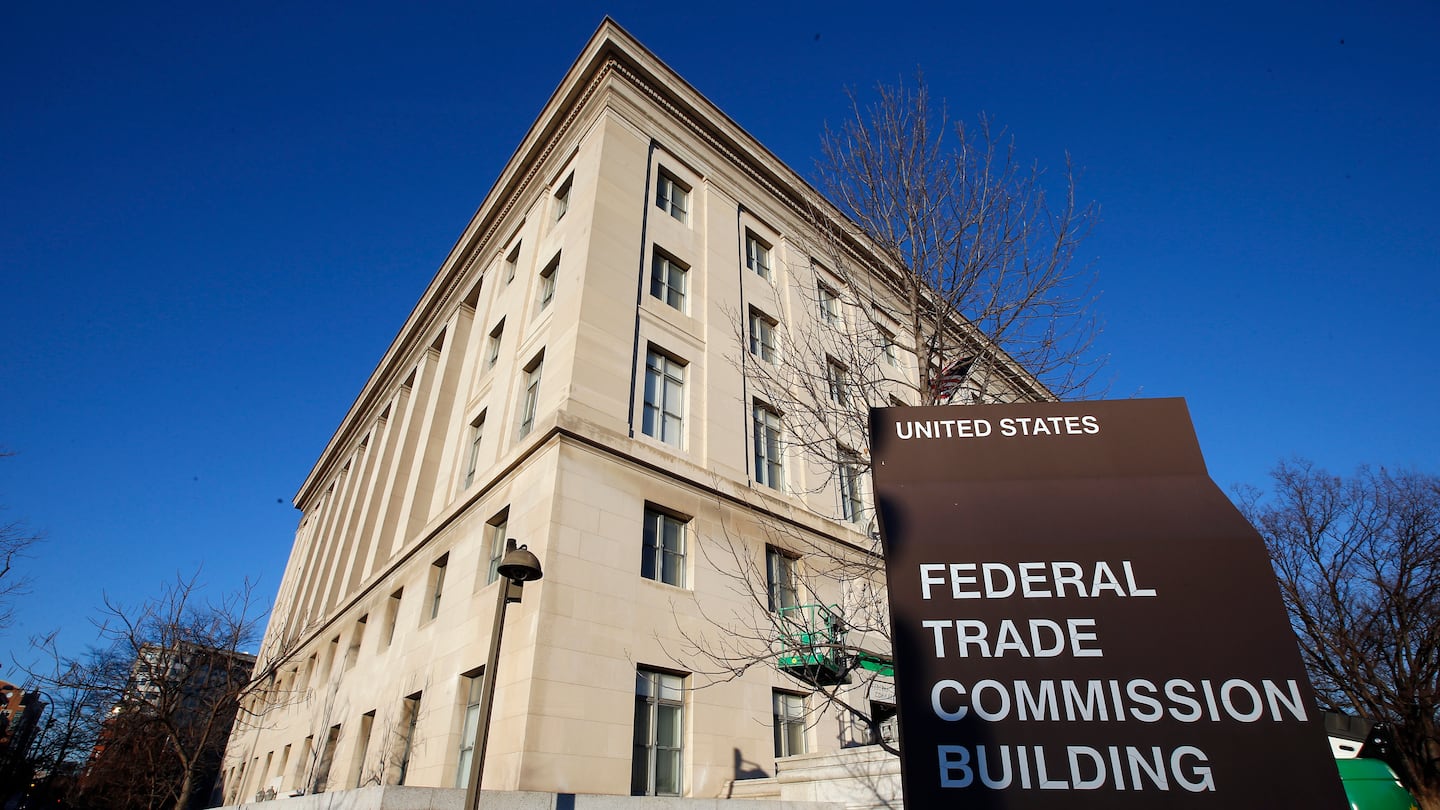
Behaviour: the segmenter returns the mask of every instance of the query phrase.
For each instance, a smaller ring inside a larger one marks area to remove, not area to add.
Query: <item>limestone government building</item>
[[[844,220],[808,184],[620,27],[606,19],[565,75],[354,401],[294,499],[301,517],[260,657],[277,676],[257,684],[229,743],[223,770],[225,803],[388,785],[464,788],[497,593],[496,565],[509,538],[529,546],[545,572],[508,611],[483,780],[485,790],[723,798],[818,798],[804,777],[847,762],[894,763],[868,735],[765,653],[743,673],[718,673],[700,649],[708,644],[767,649],[752,633],[779,604],[843,605],[857,582],[823,576],[807,550],[831,546],[839,557],[872,554],[864,475],[823,468],[802,451],[806,415],[756,381],[780,353],[803,351],[783,336],[808,328],[875,329],[873,312],[901,309],[883,281],[835,273],[812,237],[817,219]],[[893,381],[892,403],[917,403],[915,360],[892,335],[878,335],[886,361],[867,371]],[[884,676],[866,682],[865,705],[885,713]],[[861,237],[848,246],[860,268],[884,263]],[[1047,396],[1035,383],[1024,395]]]

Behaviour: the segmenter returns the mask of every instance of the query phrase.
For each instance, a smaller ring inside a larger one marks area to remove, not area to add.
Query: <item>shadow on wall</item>
[[[747,761],[739,748],[733,748],[734,776],[735,781],[751,779],[766,778],[771,775],[757,763]]]

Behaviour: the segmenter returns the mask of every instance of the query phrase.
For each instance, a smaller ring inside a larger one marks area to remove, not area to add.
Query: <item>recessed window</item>
[[[487,368],[492,367],[497,363],[500,353],[505,322],[506,321],[502,318],[491,331],[489,335],[488,345],[486,359],[486,364]]]
[[[433,562],[430,571],[429,586],[430,598],[426,618],[433,619],[439,615],[441,602],[444,590],[446,574],[448,563],[448,552]]]
[[[768,362],[775,362],[777,356],[776,349],[776,333],[777,323],[772,319],[752,308],[749,313],[749,352]]]
[[[688,213],[690,188],[677,180],[662,168],[657,181],[655,205],[677,220],[683,223],[688,221]]]
[[[769,609],[774,612],[797,607],[799,603],[799,591],[796,567],[796,558],[788,553],[773,547],[766,547],[766,563]]]
[[[488,550],[485,583],[489,584],[499,580],[498,567],[505,553],[508,534],[508,510],[507,508],[489,522],[486,529],[488,537],[486,546]]]
[[[758,237],[752,232],[747,230],[745,239],[746,261],[746,267],[767,280],[772,278],[771,265],[771,245]]]
[[[654,297],[683,312],[685,308],[688,273],[688,267],[656,247],[653,255],[650,293]]]
[[[468,487],[473,484],[478,466],[480,446],[483,438],[486,413],[482,411],[470,424],[469,435],[467,443],[465,472],[463,486]]]
[[[386,615],[386,623],[384,643],[387,647],[393,643],[395,629],[397,624],[399,610],[403,597],[403,587],[392,593],[388,601]]]
[[[543,353],[538,356],[526,367],[520,406],[518,437],[522,438],[529,434],[533,428],[538,406],[538,393],[543,365]]]
[[[845,405],[848,399],[847,390],[847,370],[839,362],[827,357],[825,367],[825,376],[828,395],[832,402],[838,405]]]
[[[634,719],[631,795],[680,796],[682,789],[682,769],[684,710],[683,704],[684,676],[640,668],[637,672]]]
[[[805,734],[805,696],[776,690],[773,694],[774,753],[777,758],[807,753]]]
[[[882,343],[882,350],[887,364],[893,367],[898,367],[899,363],[897,351],[896,336],[893,332],[881,326],[880,331]]]
[[[839,326],[841,318],[839,297],[837,292],[832,288],[822,283],[818,288],[818,308],[820,317],[823,322],[832,326]]]
[[[647,505],[644,515],[644,523],[641,574],[645,578],[680,587],[685,587],[686,532],[688,520],[651,506]]]
[[[459,742],[455,788],[467,788],[473,759],[475,735],[479,720],[479,712],[483,689],[483,670],[477,669],[463,675],[460,692],[464,697],[465,705]]]
[[[545,268],[540,272],[540,287],[538,297],[538,310],[544,310],[554,298],[561,255],[557,254]]]
[[[510,252],[506,256],[504,260],[506,279],[507,284],[515,278],[519,263],[519,259],[521,243],[517,242]]]
[[[781,418],[778,412],[758,401],[754,403],[752,413],[755,474],[756,483],[776,489],[782,489],[783,471],[781,436]]]
[[[566,178],[555,193],[554,218],[557,222],[565,216],[569,208],[573,177],[573,174]]]
[[[647,354],[642,423],[642,433],[677,447],[683,447],[685,364],[651,348]]]
[[[422,692],[416,692],[403,699],[400,722],[400,738],[396,747],[398,751],[398,762],[394,784],[405,785],[415,741],[421,702]]]
[[[842,519],[855,523],[862,522],[863,512],[863,504],[860,488],[860,463],[858,455],[854,451],[841,447],[838,451],[836,476],[841,504]]]

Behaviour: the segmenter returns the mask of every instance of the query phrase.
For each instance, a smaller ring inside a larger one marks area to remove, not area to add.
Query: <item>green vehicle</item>
[[[1418,804],[1408,791],[1402,786],[1393,770],[1383,760],[1370,758],[1336,759],[1347,797],[1353,810],[1417,810]]]

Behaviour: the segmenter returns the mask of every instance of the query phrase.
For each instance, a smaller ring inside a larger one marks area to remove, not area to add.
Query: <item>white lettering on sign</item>
[[[1156,589],[1139,585],[1131,560],[1120,561],[1121,575],[1117,574],[1109,562],[1099,561],[1085,565],[1072,561],[1009,563],[923,563],[919,565],[922,598],[929,601],[937,590],[943,595],[946,584],[951,599],[999,599],[1018,595],[1022,598],[1061,598],[1069,596],[1092,598],[1107,594],[1119,597],[1155,597]]]

